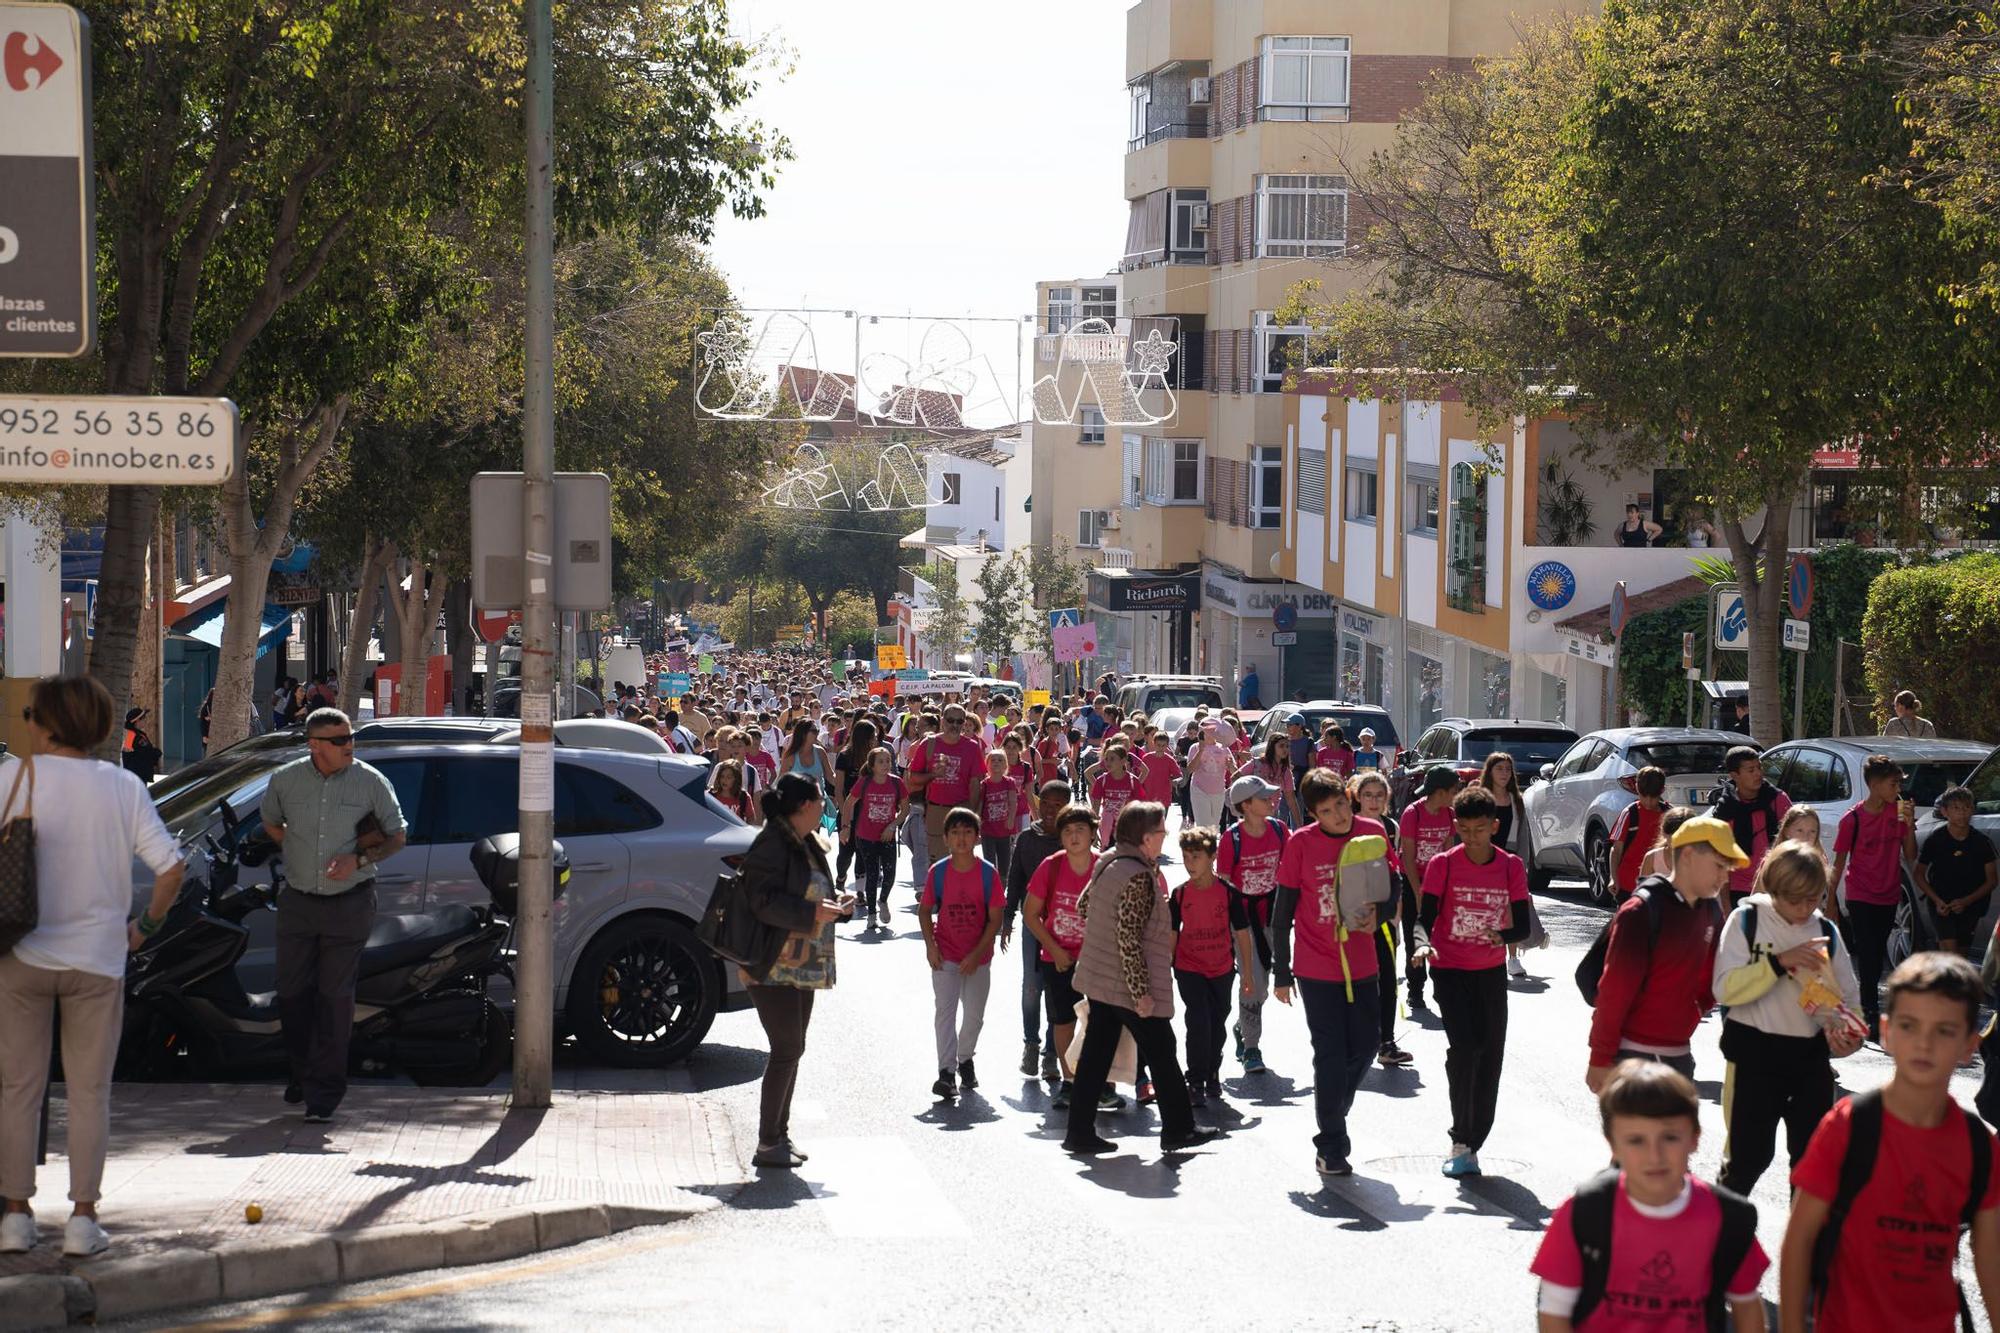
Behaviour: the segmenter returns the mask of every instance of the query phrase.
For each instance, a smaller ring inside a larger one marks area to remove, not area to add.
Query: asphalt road
[[[1226,1110],[1205,1117],[1229,1135],[1200,1151],[1163,1160],[1150,1108],[1099,1117],[1122,1151],[1091,1163],[1065,1156],[1042,1084],[1019,1076],[1018,952],[1000,958],[979,1061],[982,1088],[951,1106],[932,1100],[931,1002],[920,936],[905,887],[892,933],[841,928],[837,987],[816,1008],[794,1113],[794,1139],[812,1158],[801,1171],[766,1173],[715,1213],[679,1227],[634,1232],[531,1263],[405,1277],[251,1306],[220,1307],[156,1324],[363,1330],[553,1328],[787,1329],[1107,1326],[1133,1319],[1164,1326],[1507,1330],[1533,1328],[1534,1283],[1526,1268],[1553,1208],[1607,1159],[1594,1102],[1583,1085],[1588,1013],[1570,978],[1604,913],[1563,892],[1538,900],[1554,944],[1527,956],[1531,977],[1512,986],[1506,1075],[1483,1178],[1454,1183],[1438,1173],[1448,1147],[1442,1027],[1422,1010],[1402,1023],[1413,1067],[1371,1070],[1353,1112],[1355,1176],[1324,1183],[1314,1173],[1309,1054],[1302,1013],[1271,1006],[1264,1045],[1271,1072],[1246,1078],[1225,1052]],[[687,1072],[727,1106],[752,1144],[763,1042],[754,1014],[724,1015]],[[1696,1165],[1711,1178],[1721,1154],[1719,1024],[1711,1018],[1695,1038],[1707,1130]],[[1774,1166],[1757,1190],[1763,1245],[1775,1256],[1785,1219],[1784,1171]],[[1870,1047],[1840,1064],[1849,1091],[1875,1085],[1888,1074],[1887,1057]]]

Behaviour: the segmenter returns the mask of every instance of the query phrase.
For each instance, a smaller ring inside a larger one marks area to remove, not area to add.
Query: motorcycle
[[[203,835],[209,870],[205,879],[191,876],[157,932],[127,961],[125,1019],[116,1071],[119,1078],[210,1077],[283,1072],[289,1067],[275,992],[247,993],[236,973],[251,936],[246,922],[257,912],[274,911],[285,882],[277,846],[255,827],[249,837],[234,812],[221,803],[223,836]],[[484,1086],[510,1065],[512,1023],[487,992],[495,974],[512,979],[510,944],[518,881],[518,834],[487,838],[471,849],[472,866],[493,901],[486,906],[445,905],[426,913],[379,916],[360,955],[350,1061],[355,1071],[369,1076],[405,1072],[420,1086]],[[568,858],[558,843],[554,855],[558,896],[568,877]],[[269,864],[270,883],[244,884],[241,871]]]

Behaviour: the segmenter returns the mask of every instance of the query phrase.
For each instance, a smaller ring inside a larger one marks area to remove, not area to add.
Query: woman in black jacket
[[[760,798],[766,822],[746,855],[743,869],[750,905],[760,921],[786,933],[767,964],[742,969],[748,992],[765,1030],[770,1052],[762,1083],[759,1138],[754,1165],[791,1170],[806,1159],[789,1141],[789,1114],[815,993],[834,984],[834,923],[852,916],[854,895],[836,896],[828,863],[817,835],[825,807],[821,784],[802,774],[787,771]]]

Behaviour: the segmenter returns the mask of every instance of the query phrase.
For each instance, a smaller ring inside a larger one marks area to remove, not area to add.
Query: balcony
[[[1208,118],[1206,108],[1194,107],[1189,109],[1187,118],[1149,125],[1145,137],[1128,140],[1127,153],[1137,152],[1146,147],[1169,140],[1190,139],[1206,140],[1208,136]]]

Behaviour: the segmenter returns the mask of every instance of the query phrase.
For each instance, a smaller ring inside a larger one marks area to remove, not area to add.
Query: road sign
[[[1815,590],[1815,578],[1812,561],[1808,554],[1802,553],[1793,556],[1790,567],[1788,586],[1788,604],[1791,616],[1798,620],[1805,620],[1810,616]]]
[[[472,614],[473,630],[482,641],[490,644],[502,642],[510,626],[518,626],[521,622],[521,614],[519,610],[505,611],[488,611],[475,609]]]
[[[1783,623],[1783,648],[1805,653],[1810,647],[1810,621],[1788,618]]]
[[[76,9],[60,4],[0,3],[0,357],[77,357],[91,351],[96,327],[95,259],[89,25]]]
[[[899,644],[879,644],[876,649],[876,664],[878,670],[890,671],[908,668],[907,651]]]
[[[601,473],[557,473],[555,479],[552,552],[524,552],[523,473],[485,472],[474,475],[471,487],[472,605],[484,608],[524,606],[529,583],[537,583],[553,593],[557,611],[601,611],[612,606],[612,587],[609,477]]]
[[[1622,638],[1622,632],[1629,620],[1629,613],[1627,591],[1625,581],[1621,580],[1614,584],[1610,602],[1610,626],[1614,639]]]
[[[1295,630],[1298,619],[1298,609],[1295,604],[1287,602],[1279,604],[1273,611],[1273,623],[1276,630],[1282,633],[1288,633]],[[1274,635],[1273,642],[1278,642]]]
[[[1082,622],[1082,612],[1080,608],[1063,608],[1051,610],[1047,613],[1051,630],[1079,626]]]
[[[1749,632],[1749,620],[1746,602],[1739,586],[1735,584],[1723,584],[1714,589],[1714,622],[1712,628],[1712,640],[1716,648],[1737,651],[1747,651]]]
[[[1270,641],[1275,646],[1285,647],[1297,645],[1298,637],[1297,632],[1274,632],[1271,636]]]
[[[237,411],[227,398],[40,396],[0,395],[0,482],[55,484],[123,484],[214,485],[230,478],[236,453]]]
[[[1695,645],[1696,635],[1691,631],[1685,631],[1682,637],[1682,666],[1684,670],[1690,670],[1694,667]]]

